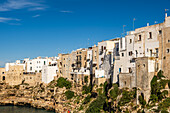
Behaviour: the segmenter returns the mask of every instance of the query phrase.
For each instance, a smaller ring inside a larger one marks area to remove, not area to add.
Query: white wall
[[[43,66],[42,67],[42,82],[46,83],[50,83],[54,78],[54,76],[58,75],[56,73],[58,69],[56,64],[56,66],[49,66],[45,65]]]

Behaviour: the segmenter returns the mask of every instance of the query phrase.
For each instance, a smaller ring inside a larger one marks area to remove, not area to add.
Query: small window
[[[131,55],[133,54],[131,50],[129,53],[129,56],[133,56]]]
[[[44,65],[46,65],[46,62],[44,60]]]
[[[130,39],[129,41],[130,45],[132,43],[132,39]]]
[[[170,49],[167,49],[167,53],[169,53],[170,51]]]
[[[170,40],[168,40],[168,43],[170,43]]]
[[[157,47],[156,50],[156,58],[158,58],[158,52],[159,52]]]
[[[30,67],[30,71],[32,71],[32,67]]]
[[[119,68],[119,73],[121,73],[121,68]]]
[[[125,84],[126,86],[126,81],[124,82]]]
[[[124,57],[124,53],[122,53],[122,57]]]
[[[130,67],[129,69],[129,73],[132,73],[132,69]]]
[[[149,32],[149,39],[152,39],[152,32]]]
[[[104,50],[106,50],[106,47],[104,47]]]
[[[152,57],[152,50],[150,50],[150,57]]]
[[[5,80],[5,76],[3,76],[3,82]]]
[[[141,35],[139,35],[138,40],[139,41],[141,41]]]
[[[143,64],[143,67],[145,67],[145,64]]]
[[[162,34],[162,30],[159,30],[159,34],[161,35]]]
[[[103,46],[101,46],[101,51],[103,51]]]
[[[3,75],[5,72],[2,72]]]

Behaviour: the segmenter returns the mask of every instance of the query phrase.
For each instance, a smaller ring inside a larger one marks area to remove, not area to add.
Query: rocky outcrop
[[[65,92],[68,90],[65,88],[51,87],[51,85],[41,84],[37,84],[35,87],[27,85],[29,84],[24,84],[13,86],[9,86],[8,84],[4,83],[0,83],[0,105],[12,105],[25,106],[29,106],[41,109],[49,110],[50,111],[54,111],[57,113],[70,110],[71,111],[75,111],[75,109],[76,107],[77,109],[81,106],[78,104],[73,102],[76,98],[71,100],[67,100],[66,96],[65,98]],[[75,92],[75,96],[77,96],[81,94],[80,91],[77,90],[73,88],[69,89]]]

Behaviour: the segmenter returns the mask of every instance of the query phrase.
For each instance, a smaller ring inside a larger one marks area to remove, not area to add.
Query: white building
[[[27,62],[27,72],[41,72],[42,71],[42,67],[45,66],[47,66],[51,64],[56,62],[57,61],[57,57],[52,58],[54,57],[50,58],[46,57],[46,58],[37,57],[37,58],[30,60]]]
[[[99,59],[98,61],[99,65],[99,70],[96,70],[95,73],[98,74],[96,73],[101,74],[97,72],[102,72],[101,75],[95,75],[97,78],[97,76],[100,77],[100,76],[102,77],[104,76],[106,78],[112,78],[113,72],[113,67],[114,57],[119,55],[119,38],[116,38],[111,40],[105,41],[103,41],[98,43]],[[104,70],[104,74],[103,76],[103,72]]]
[[[26,70],[26,62],[29,60],[25,59],[23,60],[16,60],[16,62],[14,63],[6,63],[5,66],[5,70],[6,72],[9,71],[9,66],[13,66],[18,65],[23,66],[23,69]]]
[[[50,83],[54,78],[54,76],[57,76],[58,67],[57,69],[57,63],[54,63],[50,65],[46,65],[42,66],[42,82],[46,83]]]
[[[121,58],[116,59],[114,65],[115,66],[114,69],[113,83],[119,82],[118,81],[118,77],[120,73],[131,73],[131,76],[136,76],[135,73],[135,59],[141,57],[153,57],[158,58],[159,56],[159,52],[160,44],[159,39],[161,35],[161,29],[164,27],[160,24],[155,24],[157,25],[148,26],[136,29],[133,31],[129,32],[129,34],[120,40],[120,46],[122,43],[124,48],[119,47],[120,57]],[[161,67],[161,59],[157,59],[157,67]]]

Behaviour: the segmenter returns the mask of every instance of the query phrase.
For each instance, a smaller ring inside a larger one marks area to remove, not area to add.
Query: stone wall
[[[122,88],[127,87],[128,88],[132,88],[136,86],[135,76],[132,75],[132,73],[120,73],[119,76],[119,87]]]

